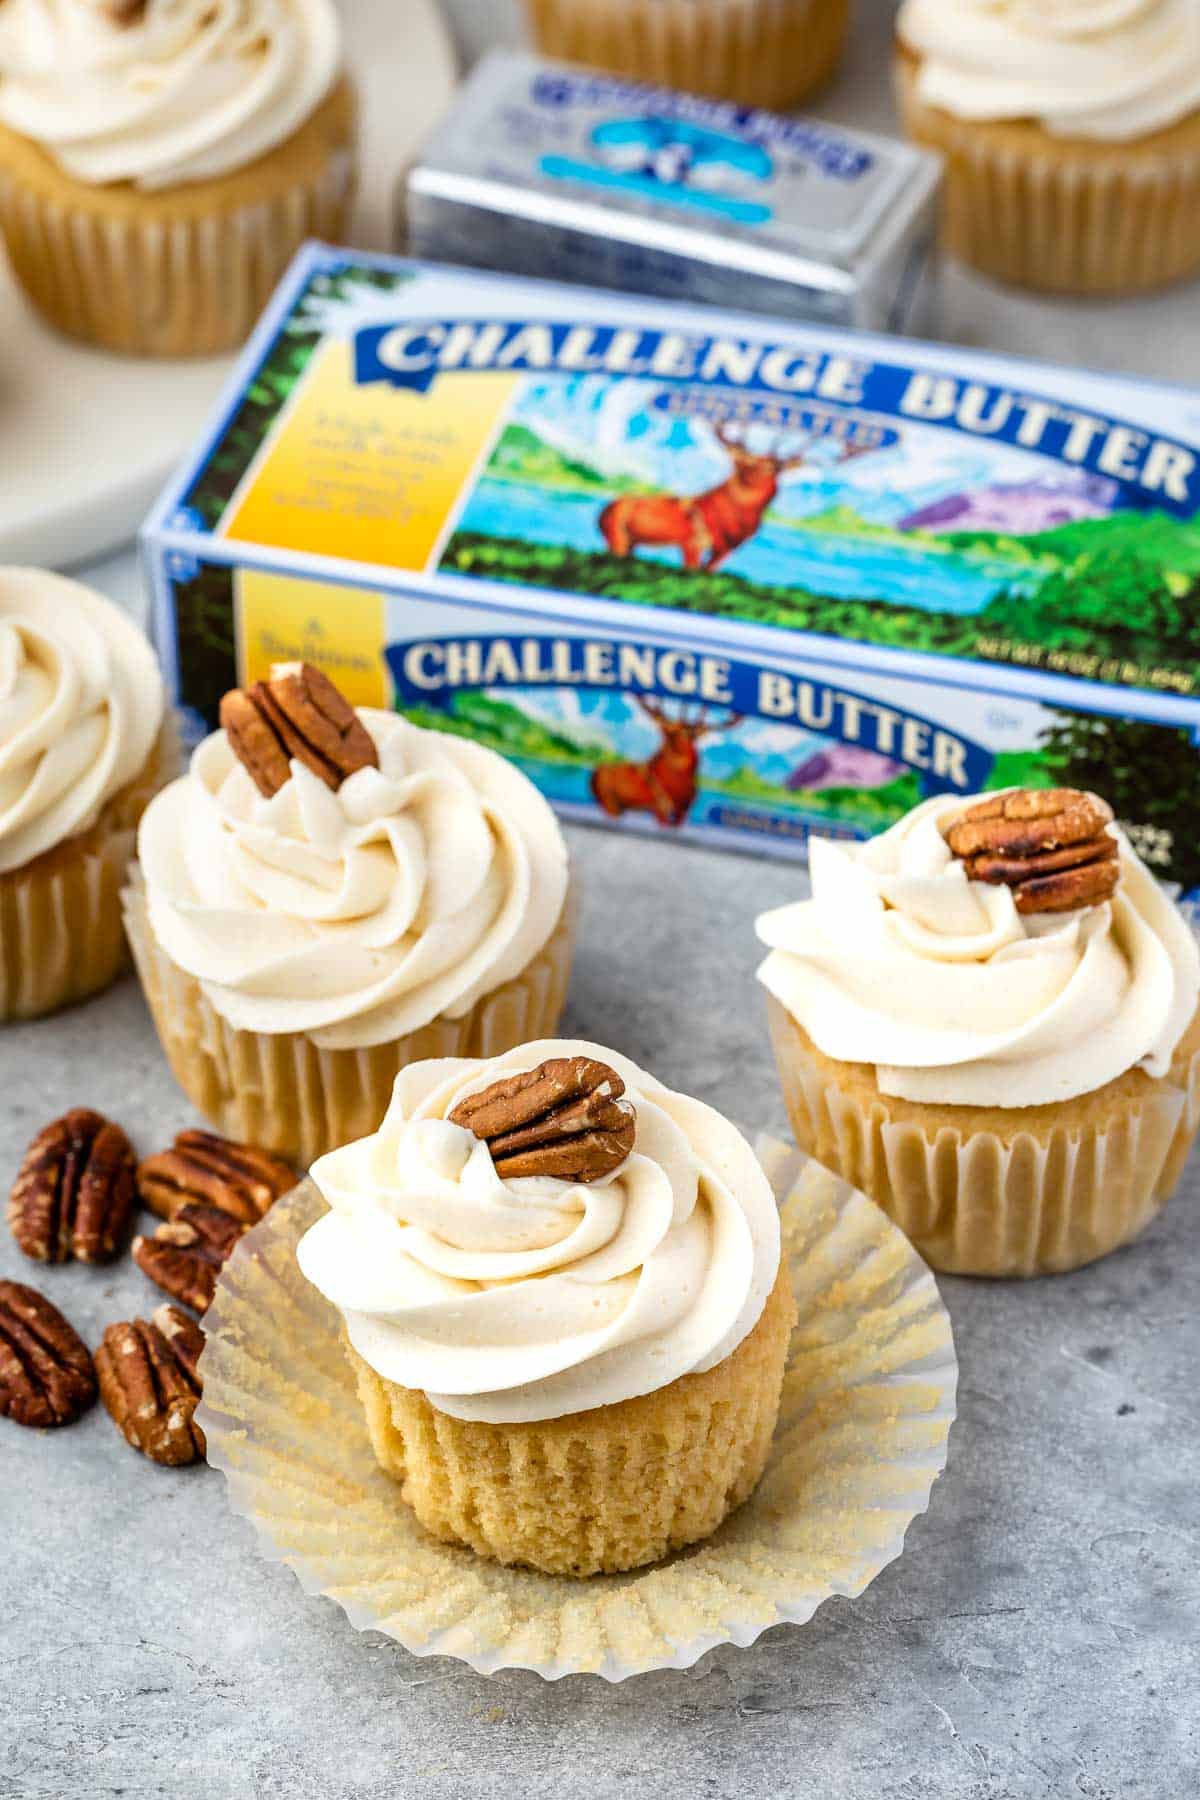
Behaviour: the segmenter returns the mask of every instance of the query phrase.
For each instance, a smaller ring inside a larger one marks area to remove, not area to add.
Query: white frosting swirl
[[[188,774],[156,796],[143,818],[138,844],[152,932],[169,957],[199,980],[212,1005],[234,1027],[264,1033],[307,1032],[319,1046],[362,1047],[405,1035],[442,1014],[460,1018],[484,995],[520,973],[549,939],[561,915],[567,888],[567,855],[561,832],[549,806],[523,774],[495,753],[448,734],[422,730],[390,712],[364,709],[359,714],[379,750],[379,767],[359,769],[334,792],[300,762],[275,796],[263,798],[220,730],[197,746]]]
[[[881,1092],[917,1102],[1019,1108],[1055,1102],[1097,1090],[1134,1066],[1160,1078],[1195,1011],[1200,990],[1200,951],[1189,927],[1116,827],[1122,876],[1113,900],[1069,913],[1021,916],[1007,886],[970,881],[942,835],[943,827],[972,801],[943,796],[928,800],[883,834],[858,847],[817,839],[811,844],[812,899],[767,912],[756,922],[760,938],[771,948],[758,976],[828,1057],[874,1065]]]
[[[666,1088],[626,1059],[589,1043],[545,1040],[492,1060],[438,1060],[412,1065],[400,1074],[387,1116],[377,1134],[326,1155],[311,1172],[332,1210],[301,1239],[297,1258],[306,1277],[342,1311],[352,1345],[385,1379],[426,1392],[433,1405],[457,1417],[501,1424],[548,1419],[645,1394],[722,1361],[755,1326],[777,1276],[780,1254],[779,1224],[772,1191],[749,1146],[733,1126],[709,1107]],[[500,1180],[486,1144],[446,1118],[461,1097],[554,1056],[599,1058],[620,1074],[637,1115],[632,1155],[608,1177],[586,1185],[545,1177]]]
[[[164,691],[155,656],[142,632],[114,605],[76,582],[34,568],[0,568],[0,873],[17,869],[65,840],[90,829],[106,803],[139,774],[148,761],[163,721]]]
[[[143,7],[102,0],[0,0],[0,122],[40,145],[74,178],[89,185],[129,181],[146,190],[206,180],[246,166],[282,143],[306,122],[332,87],[341,63],[341,28],[331,0],[147,0]]]
[[[1117,142],[1137,139],[1172,125],[1200,107],[1200,7],[1195,0],[904,0],[897,23],[901,42],[921,58],[917,93],[923,102],[967,120],[1035,120],[1053,135]]]

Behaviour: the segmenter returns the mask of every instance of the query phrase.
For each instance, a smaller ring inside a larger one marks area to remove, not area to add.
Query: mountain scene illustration
[[[969,440],[931,426],[905,425],[899,443],[857,447],[818,417],[798,414],[791,426],[739,424],[736,440],[709,422],[656,405],[654,383],[547,375],[523,388],[442,553],[446,572],[927,652],[998,661],[1183,694],[1200,689],[1200,519],[1129,508],[1118,483],[1013,446]]]

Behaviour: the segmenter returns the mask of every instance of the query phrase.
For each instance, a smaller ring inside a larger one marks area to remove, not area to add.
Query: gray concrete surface
[[[776,1628],[749,1650],[717,1649],[689,1672],[652,1674],[614,1688],[584,1676],[548,1686],[526,1672],[486,1679],[449,1660],[418,1661],[380,1637],[353,1632],[332,1602],[305,1597],[288,1570],[263,1561],[211,1470],[161,1471],[127,1449],[101,1409],[59,1434],[26,1432],[0,1419],[0,1788],[4,1800],[73,1800],[162,1795],[178,1800],[461,1800],[671,1800],[803,1795],[826,1800],[1188,1800],[1196,1793],[1200,1583],[1196,1363],[1200,1287],[1199,1166],[1184,1193],[1138,1245],[1075,1277],[1026,1285],[944,1282],[961,1356],[960,1418],[952,1433],[949,1466],[899,1560],[855,1603],[829,1603],[806,1629]],[[745,1124],[784,1128],[753,970],[752,913],[795,893],[798,871],[692,848],[576,830],[572,842],[587,887],[583,939],[567,1026],[624,1049],[672,1083],[715,1101]],[[3,1034],[0,1189],[34,1129],[72,1103],[87,1102],[122,1119],[144,1152],[163,1143],[189,1116],[160,1055],[136,985],[130,980],[90,1006]],[[128,1259],[108,1271],[69,1266],[40,1275],[93,1345],[108,1321],[152,1306],[156,1292]],[[27,1278],[32,1269],[1,1232],[0,1273]]]

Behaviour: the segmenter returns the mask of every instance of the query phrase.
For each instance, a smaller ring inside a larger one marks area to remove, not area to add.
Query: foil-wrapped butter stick
[[[900,332],[927,330],[932,322],[939,162],[927,153],[885,138],[849,131],[806,116],[787,117],[633,83],[517,53],[495,52],[480,63],[408,177],[404,197],[409,249],[421,257],[804,319]]]

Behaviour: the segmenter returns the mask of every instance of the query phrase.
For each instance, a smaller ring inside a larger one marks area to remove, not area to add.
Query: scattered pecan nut
[[[1114,894],[1120,878],[1119,845],[1106,828],[1113,822],[1113,810],[1095,794],[1073,789],[1020,789],[986,798],[959,815],[943,832],[951,851],[963,861],[969,879],[1010,886],[1018,912],[1025,914],[1066,911],[1101,902]]]
[[[134,1153],[123,1130],[88,1108],[75,1108],[45,1127],[27,1149],[10,1196],[8,1215],[12,1232],[21,1250],[33,1260],[56,1263],[72,1258],[91,1264],[111,1260],[122,1247],[135,1200]]]
[[[46,1427],[70,1424],[94,1403],[97,1391],[95,1370],[87,1346],[57,1308],[34,1289],[16,1281],[0,1280],[0,1411],[26,1427]]]
[[[601,1179],[620,1165],[633,1149],[637,1118],[631,1102],[622,1099],[625,1084],[613,1068],[597,1060],[580,1056],[547,1060],[533,1070],[502,1079],[482,1091],[462,1099],[448,1117],[488,1143],[497,1172],[503,1177],[548,1176],[584,1183]]]
[[[290,780],[292,759],[300,761],[334,790],[350,775],[363,767],[378,767],[378,752],[371,737],[352,706],[323,672],[308,663],[275,664],[270,680],[227,692],[220,702],[219,718],[232,748],[264,796],[271,797]]]
[[[185,1203],[172,1218],[159,1225],[151,1237],[139,1236],[133,1242],[133,1257],[145,1274],[170,1296],[202,1314],[211,1303],[221,1269],[247,1227],[218,1207],[200,1203]]]
[[[109,1324],[95,1358],[101,1400],[128,1443],[151,1460],[166,1466],[183,1466],[203,1459],[206,1449],[204,1437],[193,1416],[202,1391],[196,1367],[205,1341],[200,1325],[175,1307],[163,1305],[151,1318]]]
[[[161,1218],[170,1219],[186,1204],[199,1202],[215,1206],[245,1224],[255,1224],[278,1198],[296,1185],[296,1172],[281,1159],[254,1146],[242,1144],[204,1130],[190,1129],[179,1132],[171,1148],[145,1159],[136,1170],[137,1190],[144,1204]]]

